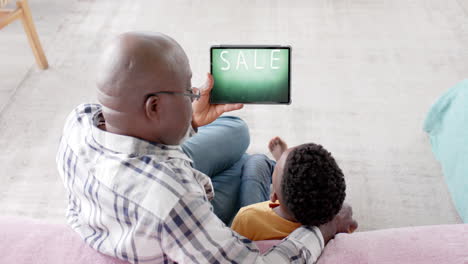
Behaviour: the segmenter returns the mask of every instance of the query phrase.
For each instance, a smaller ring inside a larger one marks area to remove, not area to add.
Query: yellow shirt
[[[233,221],[231,228],[241,235],[253,241],[262,240],[268,240],[283,239],[296,229],[302,225],[296,222],[292,222],[285,219],[276,214],[270,206],[270,201],[263,202],[254,204],[241,208]],[[272,204],[277,206],[279,204]]]

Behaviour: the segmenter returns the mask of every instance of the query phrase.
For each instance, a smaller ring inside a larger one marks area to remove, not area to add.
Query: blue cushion
[[[468,224],[468,80],[464,80],[447,91],[431,108],[425,121],[424,130],[429,134],[433,152],[436,158],[441,164],[442,168],[448,187],[456,208],[464,222]]]

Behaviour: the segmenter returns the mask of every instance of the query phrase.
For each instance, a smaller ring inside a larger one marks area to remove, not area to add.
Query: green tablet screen
[[[290,56],[291,48],[282,46],[254,47],[256,46],[218,46],[216,47],[211,47],[211,72],[214,78],[214,86],[211,93],[211,103],[248,103],[271,104],[290,104]]]

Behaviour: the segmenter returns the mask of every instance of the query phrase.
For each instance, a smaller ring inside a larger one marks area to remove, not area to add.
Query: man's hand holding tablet
[[[200,91],[200,98],[192,103],[193,114],[192,115],[192,127],[196,129],[201,126],[208,124],[212,122],[225,112],[237,110],[242,108],[244,104],[210,104],[209,100],[213,85],[214,80],[212,75],[208,73],[207,75],[207,79],[204,84],[200,88],[194,88]]]

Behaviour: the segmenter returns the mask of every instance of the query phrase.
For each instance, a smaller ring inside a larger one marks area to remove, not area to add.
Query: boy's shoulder
[[[270,208],[270,201],[267,201],[259,203],[254,204],[241,208],[240,210],[234,219],[231,228],[238,233],[243,236],[253,241],[260,240],[271,239],[275,239],[278,237],[277,233],[277,225],[279,216]],[[286,234],[282,234],[282,238],[288,235]]]
[[[250,205],[241,208],[234,218],[232,226],[236,228],[240,226],[251,226],[257,224],[261,224],[271,218],[272,211],[270,207],[269,208],[270,201],[263,202],[257,203]]]
[[[271,209],[269,205],[270,203],[270,201],[264,201],[266,202],[262,202],[253,204],[243,207],[239,210],[238,215],[247,216],[253,215],[257,216],[259,214],[266,214],[270,213]]]

